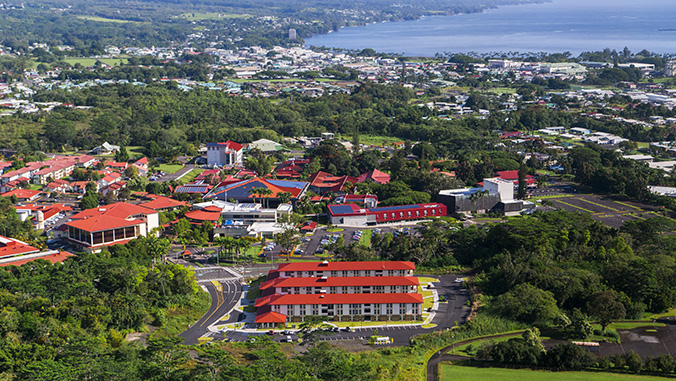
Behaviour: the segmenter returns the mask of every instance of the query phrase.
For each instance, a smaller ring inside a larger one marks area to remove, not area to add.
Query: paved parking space
[[[553,202],[556,207],[564,209],[568,211],[586,213],[591,214],[594,219],[614,228],[620,228],[625,222],[639,218],[649,218],[655,215],[650,214],[645,214],[655,211],[656,207],[650,206],[629,201],[622,201],[595,195],[586,194],[569,197],[553,198],[548,200]]]

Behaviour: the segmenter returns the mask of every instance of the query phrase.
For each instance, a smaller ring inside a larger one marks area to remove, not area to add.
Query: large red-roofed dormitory
[[[264,295],[255,301],[255,305],[258,309],[256,322],[260,328],[274,327],[287,323],[303,322],[307,316],[323,316],[329,321],[415,321],[421,320],[423,298],[418,292],[418,279],[412,276],[415,269],[413,262],[394,261],[390,262],[324,262],[287,263],[279,265],[278,269],[269,273],[268,280],[259,285]]]

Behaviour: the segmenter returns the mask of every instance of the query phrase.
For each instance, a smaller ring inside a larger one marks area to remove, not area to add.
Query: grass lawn
[[[317,253],[313,255],[320,258],[332,258],[333,256],[333,255],[328,253],[328,250],[326,250],[322,253]]]
[[[384,322],[386,321],[366,322],[334,322],[330,321],[329,323],[338,327],[357,327],[382,326],[386,326],[384,325],[391,326],[400,325],[421,324],[423,321],[392,321]]]
[[[145,156],[145,148],[142,146],[127,146],[126,148],[130,156],[139,155]]]
[[[465,366],[461,366],[442,364],[440,370],[440,379],[443,381],[456,381],[497,380],[541,381],[597,381],[627,379],[659,379],[658,377],[640,376],[635,375],[595,372],[557,372],[492,368],[480,368]]]
[[[362,235],[359,241],[359,244],[366,247],[370,247],[372,235],[372,230],[368,229],[363,231],[362,230]]]
[[[42,184],[29,184],[29,189],[32,190],[42,190],[43,186]]]
[[[176,17],[184,18],[191,21],[211,20],[224,19],[228,19],[249,18],[253,16],[246,14],[241,14],[221,13],[213,12],[197,13],[187,12],[189,13],[184,13]]]
[[[626,330],[643,327],[663,327],[666,325],[662,323],[644,322],[618,322],[616,323],[611,323],[608,328],[616,329],[621,329]],[[592,324],[593,329],[599,329],[601,328],[600,324]]]
[[[325,230],[329,233],[341,232],[345,230],[341,228],[333,228]]]
[[[516,93],[516,89],[515,88],[501,87],[495,87],[497,88],[492,88],[488,89],[488,92],[500,94],[506,93],[507,94],[512,94]]]
[[[162,164],[157,168],[161,171],[163,171],[167,173],[175,173],[184,167],[182,166],[184,165],[176,164]]]
[[[440,280],[436,278],[428,277],[418,277],[419,282],[420,284],[425,283],[441,282],[440,281]]]
[[[117,23],[139,23],[137,22],[128,20],[118,19],[107,18],[103,17],[93,16],[80,15],[82,16],[77,16],[77,18],[90,21],[102,22]]]
[[[246,298],[250,300],[254,300],[260,297],[261,295],[261,291],[259,288],[261,282],[267,277],[263,276],[257,279],[253,280],[249,285],[249,288],[246,295]]]
[[[360,133],[359,139],[359,143],[364,144],[378,146],[389,146],[396,142],[402,142],[403,140],[399,138],[387,136],[373,135],[361,135]],[[352,141],[352,136],[346,135],[337,135],[337,138],[346,140],[348,141]]]
[[[94,66],[98,60],[108,65],[114,66],[119,65],[123,62],[126,63],[128,59],[115,58],[101,59],[78,57],[73,58],[64,58],[63,61],[67,62],[72,65],[79,63],[83,66],[86,67]]]
[[[185,184],[194,180],[194,178],[198,176],[200,174],[206,170],[197,168],[192,170],[179,179],[180,184]]]

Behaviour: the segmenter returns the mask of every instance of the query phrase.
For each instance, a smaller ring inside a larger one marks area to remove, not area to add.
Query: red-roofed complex
[[[362,183],[368,181],[372,181],[381,184],[386,184],[390,182],[391,176],[376,169],[363,174],[358,177],[358,183]]]
[[[255,179],[245,180],[235,183],[221,183],[210,192],[203,198],[207,199],[211,198],[221,200],[235,200],[239,202],[252,202],[265,200],[265,204],[270,207],[275,207],[280,204],[279,194],[288,193],[291,201],[301,197],[307,189],[308,183],[297,181],[253,178]],[[271,191],[270,195],[258,195],[251,192],[253,190],[263,188]]]
[[[405,205],[364,209],[354,204],[350,204],[328,205],[330,219],[332,224],[340,224],[356,226],[374,225],[375,224],[413,220],[418,220],[444,216],[448,215],[446,205],[438,203],[423,204]]]
[[[117,244],[122,244],[141,235],[149,235],[154,229],[159,227],[159,221],[158,212],[152,209],[136,205],[121,202],[97,208],[85,210],[71,217],[71,221],[66,223],[68,230],[68,239],[86,251],[96,252],[100,251],[102,247]]]
[[[354,185],[358,182],[358,178],[350,176],[335,176],[326,172],[319,171],[310,176],[310,190],[313,192],[321,194],[321,193],[332,192],[337,193],[346,191],[346,186],[349,182]]]
[[[324,316],[328,320],[348,322],[357,321],[421,321],[422,294],[417,293],[418,279],[412,276],[415,269],[413,262],[305,262],[280,264],[276,270],[270,272],[266,281],[261,284],[262,296],[255,301],[258,312],[255,322],[262,328],[275,327],[284,323],[304,321],[306,316]]]
[[[15,189],[0,195],[3,197],[9,197],[16,196],[19,201],[22,202],[31,201],[39,197],[42,192],[37,190],[19,189]]]

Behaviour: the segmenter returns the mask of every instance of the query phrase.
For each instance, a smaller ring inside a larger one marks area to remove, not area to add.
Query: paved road
[[[211,306],[205,315],[201,318],[194,325],[184,332],[179,335],[184,338],[184,344],[189,345],[196,344],[199,338],[210,332],[207,328],[218,321],[232,310],[242,297],[242,288],[240,283],[236,281],[224,281],[216,283],[220,284],[220,290],[211,282],[204,284],[208,289],[212,299]]]
[[[187,164],[182,168],[178,171],[172,174],[173,173],[168,173],[166,174],[162,177],[154,181],[161,182],[168,182],[176,179],[184,174],[189,171],[195,168],[195,164]],[[151,176],[150,173],[149,176]]]

